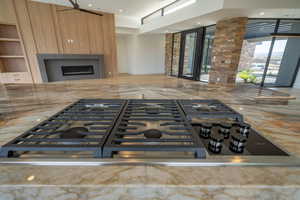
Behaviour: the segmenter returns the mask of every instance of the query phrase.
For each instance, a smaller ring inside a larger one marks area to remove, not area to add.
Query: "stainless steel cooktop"
[[[193,100],[131,99],[127,100],[117,99],[81,99],[28,131],[2,146],[0,153],[0,163],[5,164],[67,165],[95,165],[118,164],[159,164],[179,166],[186,165],[191,166],[249,165],[295,166],[299,164],[298,159],[291,155],[256,131],[243,120],[243,116],[228,106],[217,100]]]

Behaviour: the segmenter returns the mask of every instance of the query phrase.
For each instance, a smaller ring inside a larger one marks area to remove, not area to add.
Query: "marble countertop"
[[[284,89],[298,99],[283,105],[258,104],[253,98],[260,94],[254,87],[247,90],[243,87],[226,87],[208,86],[201,83],[180,79],[161,76],[138,76],[137,78],[123,77],[116,79],[108,79],[93,81],[74,81],[51,84],[29,85],[0,85],[0,144],[2,145],[65,107],[67,105],[81,98],[140,98],[142,94],[147,98],[210,98],[219,99],[233,107],[245,116],[245,120],[265,136],[281,146],[293,155],[300,156],[300,108],[300,90]],[[283,188],[280,195],[289,194],[290,199],[299,198],[300,178],[300,168],[296,167],[178,167],[156,166],[100,166],[96,167],[44,166],[12,166],[0,165],[0,195],[11,195],[11,192],[5,193],[5,187],[9,191],[15,188],[13,197],[17,197],[27,187],[34,187],[51,186],[58,190],[65,187],[71,187],[69,193],[77,195],[76,199],[86,199],[78,197],[77,187],[84,188],[88,187],[94,193],[93,187],[105,188],[110,191],[122,190],[130,191],[137,187],[147,187],[146,195],[152,188],[159,197],[161,187],[169,187],[165,191],[171,191],[174,186],[181,194],[187,192],[194,194],[201,191],[208,195],[218,188],[229,195],[238,195],[229,188],[242,188],[248,192],[255,188],[259,188],[268,193],[273,192],[274,188]],[[263,91],[263,96],[282,94],[278,91]],[[216,197],[210,197],[206,199],[213,199]],[[191,195],[190,199],[195,199]]]

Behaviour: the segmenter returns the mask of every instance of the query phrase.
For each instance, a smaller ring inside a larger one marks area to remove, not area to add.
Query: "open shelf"
[[[20,55],[0,55],[0,58],[24,58],[24,56]]]
[[[30,73],[28,72],[21,41],[18,33],[17,26],[12,24],[0,24],[0,82],[5,83],[31,83],[32,81]]]
[[[6,24],[0,24],[0,38],[10,38],[14,39],[19,38],[19,36],[16,25]]]
[[[0,58],[0,71],[1,73],[10,72],[27,72],[26,63],[24,58],[13,58],[15,59],[7,58]]]
[[[13,42],[20,42],[20,39],[18,38],[0,38],[0,41]]]
[[[20,42],[12,41],[0,41],[0,56],[11,55],[21,56],[23,55],[23,51],[21,45],[21,43]]]

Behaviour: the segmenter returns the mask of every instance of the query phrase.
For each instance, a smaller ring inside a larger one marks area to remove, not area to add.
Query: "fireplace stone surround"
[[[37,57],[40,71],[43,82],[51,82],[69,80],[94,79],[104,78],[104,55],[70,54],[38,54]]]

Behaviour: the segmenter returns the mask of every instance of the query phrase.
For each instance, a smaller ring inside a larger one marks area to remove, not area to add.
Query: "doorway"
[[[182,32],[181,37],[180,59],[179,66],[179,77],[188,79],[193,80],[199,80],[200,68],[202,59],[203,39],[203,33],[204,28],[197,28],[199,29],[195,29],[187,31]]]

